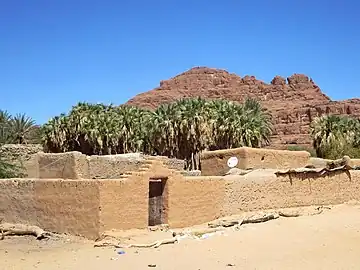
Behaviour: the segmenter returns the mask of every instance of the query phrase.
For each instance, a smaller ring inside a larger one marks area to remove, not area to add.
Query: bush
[[[18,171],[20,171],[20,167],[9,162],[2,157],[0,157],[0,179],[9,178],[14,178],[23,177],[23,174]]]
[[[0,179],[11,178],[15,178],[24,177],[25,175],[21,172],[22,170],[21,166],[16,165],[8,160],[2,152],[0,150]],[[1,144],[0,146],[1,148]]]
[[[306,147],[305,146],[293,145],[289,145],[287,148],[287,150],[292,151],[306,151],[310,153],[311,157],[315,157],[317,156],[316,153],[315,149]]]
[[[344,144],[346,145],[340,146],[333,145],[333,147],[330,147],[325,150],[327,151],[324,151],[324,158],[327,159],[332,159],[332,160],[341,158],[345,155],[355,159],[360,158],[360,148],[356,147],[353,147],[353,146],[349,144]]]

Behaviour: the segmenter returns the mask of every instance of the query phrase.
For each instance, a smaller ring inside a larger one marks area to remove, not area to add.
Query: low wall
[[[257,210],[315,205],[322,205],[339,204],[353,199],[360,200],[360,171],[336,171],[327,175],[321,176],[313,173],[303,174],[299,173],[282,176],[277,176],[271,173],[264,177],[263,181],[259,181],[257,177],[240,176],[232,177],[226,177],[225,186],[225,193],[223,207],[221,214],[226,215],[236,214],[241,212]]]
[[[39,153],[34,155],[32,172],[30,176],[45,179],[118,179],[124,174],[130,171],[137,171],[150,159],[161,161],[168,168],[179,171],[183,170],[184,162],[180,160],[163,157],[150,157],[139,153],[97,156],[87,156],[78,152],[67,152],[65,153]]]
[[[100,204],[101,212],[100,221],[101,225],[100,229],[102,232],[114,229],[121,229],[121,230],[138,228],[136,229],[146,228],[148,225],[148,200],[149,186],[148,179],[135,177],[131,179],[111,180],[99,180],[100,186]]]
[[[360,159],[351,159],[350,164],[350,166],[356,167],[360,166]]]
[[[168,209],[168,222],[170,227],[184,227],[199,224],[213,220],[219,217],[223,198],[225,194],[224,181],[222,177],[182,177],[168,183],[169,196]]]
[[[315,167],[316,168],[325,168],[328,162],[330,162],[334,160],[311,157],[309,160],[309,165],[311,165]],[[349,165],[353,167],[357,167],[360,166],[360,159],[351,159]]]
[[[148,220],[148,183],[124,179],[114,180],[71,180],[49,179],[2,179],[0,183],[0,217],[6,222],[36,225],[46,230],[83,236],[92,239],[96,239],[105,231],[116,229],[146,228]]]
[[[91,239],[96,239],[104,232],[114,229],[121,230],[136,228],[146,228],[148,224],[149,179],[166,179],[164,198],[166,202],[164,206],[168,225],[173,228],[185,227],[208,222],[219,217],[248,211],[314,205],[340,204],[353,199],[360,200],[360,171],[335,171],[325,175],[319,175],[315,173],[292,173],[280,176],[276,176],[271,170],[263,170],[255,171],[244,176],[208,177],[184,177],[178,172],[164,167],[160,161],[152,161],[140,172],[136,172],[125,175],[121,179],[111,180],[96,179],[92,180],[27,179],[8,179],[0,180],[0,217],[6,222],[37,225],[47,230],[84,236]]]
[[[67,152],[65,153],[54,153],[50,154],[46,153],[41,153],[37,154],[38,165],[39,169],[39,178],[46,179],[90,179],[89,166],[89,162],[86,155],[84,155],[79,152]]]
[[[89,164],[89,175],[91,179],[117,179],[121,177],[125,172],[130,171],[135,171],[145,164],[145,158],[139,155],[135,156],[123,155],[109,155],[105,156],[88,156]]]
[[[145,164],[147,159],[154,159],[159,160],[168,168],[178,171],[183,171],[184,167],[184,161],[182,160],[160,156],[149,156],[139,153],[135,153],[112,155],[107,155],[97,156],[99,155],[87,156],[77,151],[62,153],[44,153],[42,145],[36,144],[21,145],[17,144],[7,144],[0,147],[0,152],[6,156],[8,160],[23,167],[23,172],[27,178],[58,179],[118,179],[124,174],[129,171],[135,171],[139,169]]]
[[[99,237],[99,208],[100,202],[98,185],[96,181],[69,180],[47,179],[4,179],[0,181],[0,216],[6,222],[36,225],[50,231],[80,235],[93,239]]]
[[[307,151],[296,151],[280,150],[266,149],[242,147],[242,148],[220,150],[214,151],[208,151],[201,154],[201,167],[202,175],[207,176],[215,175],[220,176],[224,175],[229,169],[227,162],[230,157],[237,157],[238,161],[237,168],[244,169],[263,169],[267,168],[276,169],[283,169],[304,167],[308,164],[310,155]]]

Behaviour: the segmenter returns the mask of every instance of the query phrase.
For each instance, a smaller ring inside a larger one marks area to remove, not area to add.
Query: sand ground
[[[47,270],[56,269],[69,270],[85,269],[89,270],[98,269],[122,269],[126,270],[153,269],[185,270],[246,269],[356,269],[360,269],[360,205],[344,204],[333,208],[319,215],[293,218],[281,218],[264,223],[243,225],[238,232],[230,230],[223,235],[217,235],[201,240],[187,239],[175,244],[166,245],[156,249],[141,249],[137,248],[123,249],[126,254],[118,254],[119,249],[109,248],[94,248],[92,242],[79,238],[59,240],[36,241],[31,237],[8,237],[0,242],[0,269],[8,270],[33,269],[42,269]],[[143,241],[149,241],[153,238],[160,237],[156,232],[151,232],[141,236]]]

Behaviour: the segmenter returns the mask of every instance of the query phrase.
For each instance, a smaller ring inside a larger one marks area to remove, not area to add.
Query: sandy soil
[[[249,224],[242,226],[239,231],[228,230],[225,235],[217,235],[201,240],[189,239],[155,249],[139,249],[135,248],[123,249],[126,254],[117,254],[120,249],[108,248],[94,248],[92,242],[77,238],[60,240],[37,241],[30,237],[8,237],[0,242],[0,269],[12,269],[16,270],[25,269],[60,269],[64,270],[81,269],[124,269],[128,270],[137,269],[182,269],[186,270],[243,269],[359,269],[360,261],[360,205],[344,204],[316,216],[305,216],[294,218],[282,218],[259,224]],[[168,233],[152,232],[139,236],[143,241],[165,236],[169,237]]]

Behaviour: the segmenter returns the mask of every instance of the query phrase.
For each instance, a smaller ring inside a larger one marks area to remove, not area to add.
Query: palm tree
[[[178,118],[176,114],[178,113],[175,108],[174,104],[165,104],[159,106],[151,116],[150,119],[151,120],[149,134],[150,140],[154,153],[158,155],[163,155],[171,157],[176,157],[179,150],[179,131],[177,119]]]
[[[345,116],[331,115],[324,115],[314,119],[310,127],[310,133],[313,139],[313,146],[316,151],[318,157],[334,159],[343,156],[350,148],[359,146],[360,124],[358,120],[350,118]]]
[[[200,98],[193,99],[182,99],[175,103],[175,110],[177,111],[175,120],[177,121],[178,129],[178,146],[179,150],[178,157],[186,160],[188,168],[199,169],[199,153],[205,149],[206,149],[209,143],[210,135],[209,115],[207,110],[208,102]]]
[[[272,127],[270,115],[262,109],[260,103],[251,99],[246,99],[244,105],[233,102],[229,102],[224,100],[214,100],[210,105],[211,123],[212,127],[213,141],[210,147],[211,150],[234,148],[243,146],[258,147],[269,144]]]
[[[50,120],[43,128],[43,142],[47,150],[59,152],[76,150],[89,155],[96,154],[112,154],[125,153],[137,151],[142,151],[149,148],[149,142],[145,121],[148,122],[149,114],[148,112],[134,107],[124,106],[117,107],[110,105],[109,106],[98,104],[79,103],[70,110],[69,115],[61,115]]]
[[[199,153],[206,149],[220,149],[244,146],[260,147],[269,142],[271,127],[270,117],[255,100],[246,100],[243,105],[223,100],[206,101],[200,98],[194,99],[182,99],[170,104],[161,105],[153,112],[129,106],[117,106],[99,104],[79,103],[66,115],[61,115],[50,120],[42,128],[44,145],[47,151],[56,152],[72,151],[76,150],[89,155],[94,154],[114,154],[134,152],[141,152],[152,155],[162,155],[185,160],[188,168],[200,169]]]
[[[0,110],[0,143],[10,143],[11,138],[10,137],[10,129],[9,124],[11,119],[11,115],[6,111]]]
[[[243,108],[245,117],[243,118],[244,122],[244,137],[243,139],[245,146],[256,147],[261,147],[265,145],[269,145],[270,141],[270,137],[272,130],[271,115],[265,110],[261,106],[259,102],[253,99],[246,99]]]
[[[31,118],[27,116],[24,114],[17,114],[13,117],[12,117],[9,123],[10,133],[11,138],[12,136],[13,143],[24,144],[28,143],[29,139],[30,139],[29,136],[34,129],[35,121]]]

